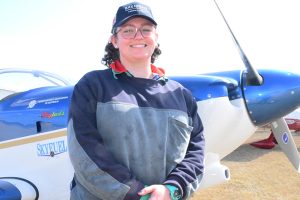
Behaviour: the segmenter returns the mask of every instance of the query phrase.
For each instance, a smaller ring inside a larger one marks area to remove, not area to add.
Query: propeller
[[[247,69],[247,76],[246,74],[247,85],[260,85],[263,83],[263,79],[262,78],[259,74],[255,68],[253,68],[244,52],[241,47],[235,36],[232,31],[223,14],[216,1],[217,0],[214,0],[215,3],[220,13],[228,28],[230,32],[234,42],[235,43],[242,60]]]
[[[295,168],[300,174],[300,159],[296,144],[295,143],[293,139],[292,135],[284,118],[280,118],[271,123],[271,127],[274,135],[276,139],[282,150],[288,158],[289,160]]]
[[[291,133],[286,122],[283,117],[281,117],[272,122],[271,125],[272,130],[277,141],[282,150],[292,164],[299,173],[300,173],[300,159],[298,151]],[[217,0],[214,0],[215,4],[216,5],[228,28],[234,41],[245,66],[246,66],[247,70],[246,79],[247,85],[252,86],[258,86],[262,85],[263,81],[263,79],[259,74],[255,68],[253,68],[237,40],[232,31],[223,14],[216,1]]]

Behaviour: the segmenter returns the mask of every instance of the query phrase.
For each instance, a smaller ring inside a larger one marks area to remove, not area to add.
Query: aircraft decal
[[[68,99],[69,97],[67,96],[63,96],[65,97],[55,97],[47,99],[39,100],[33,100],[28,103],[28,107],[26,108],[32,108],[37,104],[41,103],[48,104],[52,104],[57,103],[61,100]]]
[[[37,101],[35,100],[31,100],[33,101],[30,101],[27,108],[33,108],[37,103]]]
[[[37,144],[37,155],[40,156],[49,156],[54,157],[56,155],[67,152],[67,145],[66,145],[64,140],[60,140],[58,141],[47,143]]]
[[[282,140],[286,145],[288,143],[289,139],[288,134],[285,132],[282,136]]]
[[[58,103],[61,101],[59,100],[64,100],[70,98],[67,96],[62,96],[60,97],[53,97],[45,99],[38,100],[36,99],[27,99],[19,100],[11,105],[13,106],[11,107],[23,106],[27,106],[27,108],[33,108],[38,104],[44,103],[45,105],[49,104],[53,104]]]
[[[51,112],[53,113],[46,112],[42,112],[41,116],[42,118],[46,118],[50,119],[54,117],[61,117],[65,115],[64,111],[59,111],[61,112]]]

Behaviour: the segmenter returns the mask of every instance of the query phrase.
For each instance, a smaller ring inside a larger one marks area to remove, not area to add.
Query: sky
[[[113,18],[119,6],[131,1],[124,0],[6,0],[0,0],[0,68],[18,68],[37,69],[52,72],[72,80],[77,80],[87,72],[93,70],[106,68],[100,63],[104,53],[104,48],[109,38]],[[159,43],[162,53],[155,64],[165,69],[168,75],[196,74],[237,69],[242,70],[244,66],[229,32],[213,0],[190,0],[182,1],[143,0],[139,2],[149,5],[158,24]],[[280,69],[300,73],[300,31],[299,26],[300,22],[300,3],[296,0],[217,0],[220,7],[237,39],[253,67],[260,69]]]

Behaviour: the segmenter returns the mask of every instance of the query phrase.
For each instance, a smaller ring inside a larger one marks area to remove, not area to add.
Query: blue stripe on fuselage
[[[192,76],[174,76],[169,78],[175,80],[181,83],[185,87],[190,90],[197,101],[201,101],[213,98],[227,97],[231,100],[242,98],[242,93],[239,86],[240,75],[240,71],[233,71],[236,73],[230,72],[228,77],[224,76],[215,76],[215,74],[200,75]]]

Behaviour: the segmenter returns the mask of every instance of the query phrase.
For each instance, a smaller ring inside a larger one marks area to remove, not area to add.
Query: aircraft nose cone
[[[259,74],[263,77],[263,84],[259,86],[249,86],[245,85],[243,86],[244,97],[249,114],[250,117],[253,123],[258,126],[270,123],[276,119],[283,117],[299,107],[300,107],[300,74],[277,70],[258,70]],[[246,80],[244,74],[243,75],[242,83],[245,84]]]

